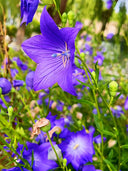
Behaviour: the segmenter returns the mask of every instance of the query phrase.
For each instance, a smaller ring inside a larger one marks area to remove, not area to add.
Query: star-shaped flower
[[[66,139],[58,146],[61,148],[63,155],[63,157],[67,159],[67,164],[71,163],[73,167],[76,171],[80,169],[80,167],[87,163],[88,162],[92,162],[92,157],[94,153],[93,142],[92,138],[92,134],[90,134],[86,133],[84,129],[81,131],[79,131],[75,133],[73,131],[70,136],[66,137]]]
[[[34,77],[34,90],[46,89],[46,88],[50,87],[56,83],[65,91],[73,95],[76,95],[75,90],[72,83],[72,66],[74,58],[75,46],[75,39],[80,28],[77,27],[73,28],[70,27],[59,29],[53,20],[48,13],[46,9],[46,7],[45,6],[41,16],[40,23],[41,35],[38,35],[31,38],[25,41],[22,45],[22,47],[25,53],[33,60],[37,63],[37,66]]]

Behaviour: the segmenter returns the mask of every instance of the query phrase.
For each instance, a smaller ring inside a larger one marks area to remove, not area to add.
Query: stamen
[[[79,146],[79,144],[76,144],[73,148],[75,151]]]
[[[66,64],[69,63],[70,57],[70,52],[67,48],[67,44],[65,41],[65,46],[66,50],[64,51],[61,52],[63,53],[55,53],[51,55],[51,56],[55,58],[56,57],[62,57],[62,61],[65,68],[66,66]]]

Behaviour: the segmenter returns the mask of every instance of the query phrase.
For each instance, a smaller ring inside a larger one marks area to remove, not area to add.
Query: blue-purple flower
[[[81,166],[82,166],[88,162],[92,162],[92,157],[94,153],[93,142],[92,138],[92,134],[87,134],[84,129],[81,131],[79,131],[75,133],[74,132],[63,141],[60,145],[61,151],[62,149],[63,157],[67,159],[67,164],[71,163],[74,169],[79,170]]]
[[[123,114],[124,114],[124,112],[121,106],[118,105],[113,108],[111,108],[111,110],[114,116],[118,118]]]
[[[2,94],[6,94],[10,92],[11,90],[11,83],[5,78],[0,78],[0,87],[2,90]]]
[[[72,27],[67,28],[63,28],[59,30],[57,26],[46,10],[45,6],[41,16],[40,23],[41,35],[38,35],[31,38],[25,41],[22,45],[22,47],[26,54],[33,60],[37,63],[37,67],[35,72],[34,81],[34,90],[36,91],[41,89],[45,89],[49,87],[50,87],[56,83],[65,91],[73,95],[76,95],[75,90],[72,83],[72,66],[74,58],[75,46],[75,39],[79,30],[79,28],[70,28]]]
[[[102,53],[101,52],[97,52],[97,56],[94,57],[94,63],[98,62],[98,66],[99,64],[101,66],[103,63],[104,57]]]
[[[13,57],[13,61],[15,61],[16,62],[18,67],[22,68],[20,69],[24,71],[28,69],[28,66],[21,61],[19,57]]]
[[[26,23],[26,25],[31,22],[32,22],[32,20],[37,9],[39,2],[39,0],[21,0],[21,16],[22,20],[21,25],[24,23]]]
[[[127,95],[124,105],[124,109],[127,110],[128,110],[128,97]]]
[[[14,87],[18,87],[23,86],[24,82],[23,80],[13,80],[13,85]]]
[[[111,8],[113,3],[112,0],[107,0],[106,5],[107,9],[110,9]]]
[[[106,38],[109,39],[113,39],[111,38],[115,35],[113,33],[109,33],[109,35],[108,33]]]
[[[26,79],[26,86],[28,90],[33,89],[33,81],[35,72],[33,71],[31,71],[27,74]]]

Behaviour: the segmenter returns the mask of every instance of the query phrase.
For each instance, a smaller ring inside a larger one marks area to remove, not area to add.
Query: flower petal
[[[43,35],[45,37],[49,40],[51,40],[53,43],[54,45],[54,43],[59,47],[61,43],[61,47],[62,45],[65,46],[65,42],[64,42],[61,34],[60,31],[54,21],[49,14],[46,9],[46,6],[45,6],[41,15],[40,22],[40,28]]]
[[[51,58],[52,56],[52,54],[57,53],[61,53],[62,50],[63,52],[64,47],[55,43],[54,41],[54,43],[48,39],[41,35],[38,35],[33,37],[29,39],[28,39],[22,43],[22,47],[25,53],[33,60],[37,63],[41,63],[43,58]]]
[[[52,86],[53,84],[58,83],[61,88],[65,91],[71,94],[76,95],[74,88],[72,84],[72,68],[70,63],[66,65],[66,67],[63,66],[63,64],[62,59],[58,57],[57,59],[55,58],[51,58],[51,60],[45,59],[41,60],[43,61],[37,65],[37,68],[35,72],[34,83],[34,90],[46,89],[47,88]]]
[[[60,31],[62,35],[64,41],[67,42],[67,46],[70,51],[71,56],[70,57],[70,58],[72,62],[74,58],[75,46],[75,40],[78,33],[80,29],[81,28],[75,27],[77,28],[72,28],[68,27],[66,28],[62,28]]]

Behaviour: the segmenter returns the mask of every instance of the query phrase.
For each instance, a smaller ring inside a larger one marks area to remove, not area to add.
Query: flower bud
[[[13,107],[11,106],[9,106],[8,109],[8,115],[11,116],[12,116],[13,111]]]
[[[115,96],[117,92],[118,88],[118,83],[115,81],[111,81],[109,84],[109,91],[111,96]]]
[[[72,26],[73,24],[73,20],[69,20],[69,25]]]
[[[64,25],[67,21],[67,14],[64,12],[62,15],[62,23],[64,23]]]
[[[0,78],[0,87],[2,90],[2,94],[6,94],[10,92],[11,88],[11,83],[5,78]]]
[[[69,11],[68,14],[68,20],[74,20],[74,15],[73,11]]]
[[[47,132],[51,129],[51,125],[50,120],[48,124],[49,125],[46,125],[40,129],[44,132]]]
[[[82,123],[79,119],[77,122],[79,129],[82,125]]]
[[[81,52],[83,53],[80,53],[81,60],[82,58],[84,61],[85,57],[85,53]]]
[[[63,160],[63,166],[66,167],[67,161],[67,159],[65,157]]]

